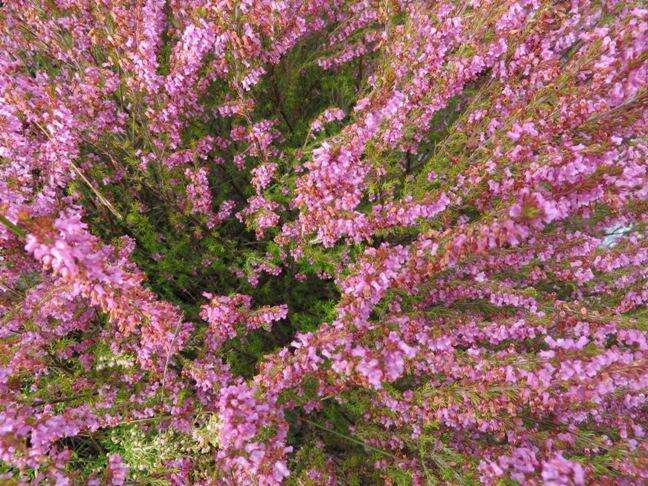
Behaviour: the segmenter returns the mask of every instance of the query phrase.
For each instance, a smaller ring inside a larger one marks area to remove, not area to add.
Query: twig
[[[7,218],[3,215],[0,215],[0,222],[19,238],[23,240],[26,236],[27,232],[12,222]]]
[[[122,220],[123,218],[121,215],[103,195],[96,189],[81,171],[73,162],[70,162],[71,166],[77,174],[88,186],[101,202],[118,220]]]
[[[71,166],[75,172],[88,186],[97,197],[102,204],[116,217],[117,217],[119,221],[123,219],[120,213],[119,214],[112,205],[91,183],[81,171],[74,163],[73,161],[69,161]],[[45,135],[51,142],[52,136],[41,124],[34,120],[33,122]]]
[[[352,436],[350,436],[328,428],[320,424],[304,418],[300,419],[308,423],[313,426],[320,429],[338,436],[356,444],[363,446],[363,447],[393,458],[397,460],[402,459],[391,453],[366,443]]]

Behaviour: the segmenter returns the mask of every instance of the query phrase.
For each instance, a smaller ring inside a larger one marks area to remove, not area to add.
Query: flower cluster
[[[648,479],[648,341],[646,304],[648,300],[648,96],[648,11],[636,0],[335,1],[311,0],[132,0],[116,2],[19,0],[0,3],[0,481],[39,484],[376,484],[644,484]]]

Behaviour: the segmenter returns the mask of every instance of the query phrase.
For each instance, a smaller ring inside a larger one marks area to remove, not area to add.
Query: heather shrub
[[[14,0],[0,3],[0,476],[5,484],[234,484],[238,485],[643,484],[648,480],[647,402],[648,384],[648,248],[647,79],[648,11],[637,1],[472,0],[468,1],[170,0]]]

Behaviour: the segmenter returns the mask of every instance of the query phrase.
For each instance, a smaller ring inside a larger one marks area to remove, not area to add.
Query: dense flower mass
[[[434,2],[419,0],[13,0],[0,3],[0,481],[4,484],[334,485],[375,484],[646,484],[648,480],[648,9],[635,0],[479,0]]]

